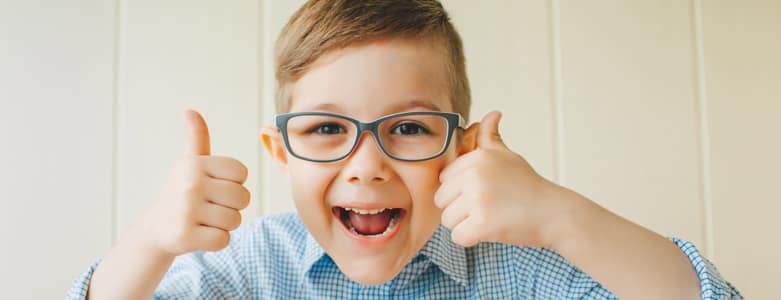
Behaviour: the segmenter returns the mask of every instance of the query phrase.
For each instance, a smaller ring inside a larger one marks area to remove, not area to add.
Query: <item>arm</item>
[[[128,299],[149,299],[162,278],[174,260],[175,256],[155,249],[152,247],[146,246],[138,232],[129,232],[125,239],[116,244],[95,270],[89,283],[89,287],[87,291],[87,299],[106,299],[114,297]]]
[[[91,298],[102,297],[97,295],[111,295],[112,300],[119,296],[137,299],[167,299],[171,298],[206,299],[250,299],[255,280],[246,271],[247,260],[242,252],[259,253],[264,252],[256,248],[247,249],[254,244],[248,244],[247,240],[262,239],[264,237],[245,237],[254,235],[257,225],[251,224],[231,232],[231,241],[228,247],[216,252],[204,251],[197,251],[178,256],[166,266],[159,266],[159,271],[163,273],[160,277],[146,279],[140,275],[153,276],[154,266],[135,266],[129,265],[135,258],[128,260],[118,259],[119,265],[111,266],[105,263],[109,258],[93,263],[91,267],[75,281],[66,299],[73,300],[81,300],[86,299],[88,291]],[[116,276],[101,275],[95,278],[109,279],[97,285],[91,279],[99,265],[108,274],[137,274],[127,278],[134,280],[116,280]],[[119,243],[111,252],[118,253]],[[101,292],[93,287],[98,287],[106,290]],[[131,290],[134,285],[139,290]],[[146,287],[146,291],[140,290]],[[131,256],[141,256],[137,254]]]
[[[629,221],[601,207],[575,192],[552,185],[550,199],[557,198],[571,206],[550,231],[551,247],[619,297],[623,299],[700,299],[701,289],[699,279],[692,264],[684,253],[671,241],[651,231]]]
[[[700,297],[701,286],[708,288],[710,279],[697,275],[709,273],[695,272],[695,265],[676,244],[655,233],[612,213],[579,194],[557,185],[537,174],[524,158],[510,150],[502,141],[498,132],[500,114],[494,112],[486,115],[481,123],[472,125],[465,133],[460,157],[448,165],[440,174],[441,185],[435,195],[435,204],[442,209],[441,223],[451,229],[452,241],[467,247],[486,241],[497,242],[527,247],[550,247],[619,297],[631,299],[696,299]],[[732,287],[723,290],[730,294],[737,294]]]
[[[87,299],[149,299],[177,256],[196,251],[215,251],[225,248],[230,240],[230,231],[238,228],[241,223],[240,210],[248,207],[250,194],[243,184],[247,177],[247,168],[235,159],[210,155],[208,129],[202,117],[196,112],[190,111],[185,113],[185,120],[190,133],[184,157],[172,172],[169,182],[155,203],[113,248],[95,270],[85,293]]]

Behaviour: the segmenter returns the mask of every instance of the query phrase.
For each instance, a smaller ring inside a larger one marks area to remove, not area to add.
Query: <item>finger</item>
[[[440,173],[439,178],[441,182],[445,182],[451,180],[455,177],[457,177],[470,167],[474,165],[472,161],[477,158],[477,152],[469,152],[457,158],[446,166]]]
[[[230,209],[241,210],[247,207],[250,201],[250,192],[242,185],[233,181],[217,179],[207,179],[206,186],[207,200]]]
[[[233,158],[221,156],[210,156],[204,161],[203,171],[209,176],[213,178],[232,181],[241,184],[246,181],[248,173],[247,167],[239,161]]]
[[[455,243],[461,245],[465,247],[470,247],[475,245],[480,242],[479,236],[480,232],[480,224],[477,225],[476,218],[470,216],[465,219],[459,223],[452,229],[451,234],[451,240]]]
[[[480,127],[478,131],[478,147],[483,148],[491,148],[499,146],[505,147],[498,130],[499,122],[501,118],[501,112],[496,111],[492,111],[486,115],[480,123]]]
[[[229,231],[233,230],[239,227],[241,223],[241,214],[237,210],[229,208],[212,203],[207,202],[200,206],[199,210],[199,214],[197,218],[199,224],[224,230]]]
[[[471,203],[462,197],[454,201],[448,206],[443,210],[441,217],[441,224],[446,227],[452,229],[456,227],[460,223],[466,219],[469,215]]]
[[[187,130],[187,136],[185,146],[185,155],[210,155],[210,141],[208,128],[202,116],[197,112],[193,110],[188,110],[183,113]]]
[[[435,193],[434,198],[434,204],[438,207],[442,209],[446,208],[454,200],[460,196],[463,186],[462,182],[456,178],[455,179],[448,181],[443,182],[440,186]]]
[[[217,251],[226,247],[230,241],[230,232],[218,228],[207,226],[197,226],[193,229],[195,234],[198,238],[192,241],[194,249],[210,251]]]

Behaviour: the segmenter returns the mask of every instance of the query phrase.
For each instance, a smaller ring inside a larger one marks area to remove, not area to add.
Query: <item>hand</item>
[[[229,231],[239,228],[241,221],[241,215],[239,211],[247,207],[250,199],[250,193],[243,185],[247,177],[247,169],[240,161],[230,158],[210,155],[210,140],[207,126],[200,114],[194,111],[185,111],[184,116],[188,134],[184,156],[171,173],[168,183],[154,205],[147,211],[138,224],[141,228],[140,237],[145,245],[174,256],[198,250],[217,251],[227,246],[230,239]]]
[[[454,242],[467,247],[482,242],[499,242],[526,246],[541,247],[550,245],[550,229],[555,220],[566,209],[557,194],[564,189],[537,174],[524,158],[510,150],[503,142],[498,132],[498,126],[501,116],[500,112],[491,112],[485,116],[481,122],[471,126],[478,126],[476,149],[461,156],[445,168],[440,175],[441,185],[435,195],[435,204],[442,209],[441,223],[452,230],[451,237]]]

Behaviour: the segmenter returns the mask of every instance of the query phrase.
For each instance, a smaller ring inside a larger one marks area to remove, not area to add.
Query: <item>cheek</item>
[[[323,200],[325,192],[337,173],[333,169],[294,159],[288,162],[289,178],[293,200],[300,214],[319,214],[320,211],[327,211],[328,207]]]
[[[457,157],[456,151],[454,147],[450,147],[446,153],[435,159],[421,163],[403,171],[406,176],[402,176],[411,194],[416,209],[423,211],[427,218],[432,218],[438,221],[442,210],[434,205],[434,196],[440,186],[439,176],[441,172],[446,166],[454,161]]]
[[[433,203],[434,195],[440,186],[439,175],[446,165],[452,160],[449,156],[443,155],[442,157],[429,161],[416,163],[407,167],[398,170],[400,176],[403,180],[409,191],[412,198],[413,203],[416,210],[424,210],[428,215],[439,214],[439,209]]]

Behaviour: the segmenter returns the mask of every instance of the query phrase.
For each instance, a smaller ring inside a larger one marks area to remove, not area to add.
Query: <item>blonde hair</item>
[[[447,13],[437,0],[310,0],[295,12],[283,29],[275,45],[275,74],[277,82],[276,109],[278,113],[289,111],[293,84],[302,77],[312,63],[327,52],[375,40],[393,38],[412,38],[435,42],[445,51],[451,102],[454,110],[468,120],[471,101],[470,90],[465,68],[465,61],[462,42]]]

